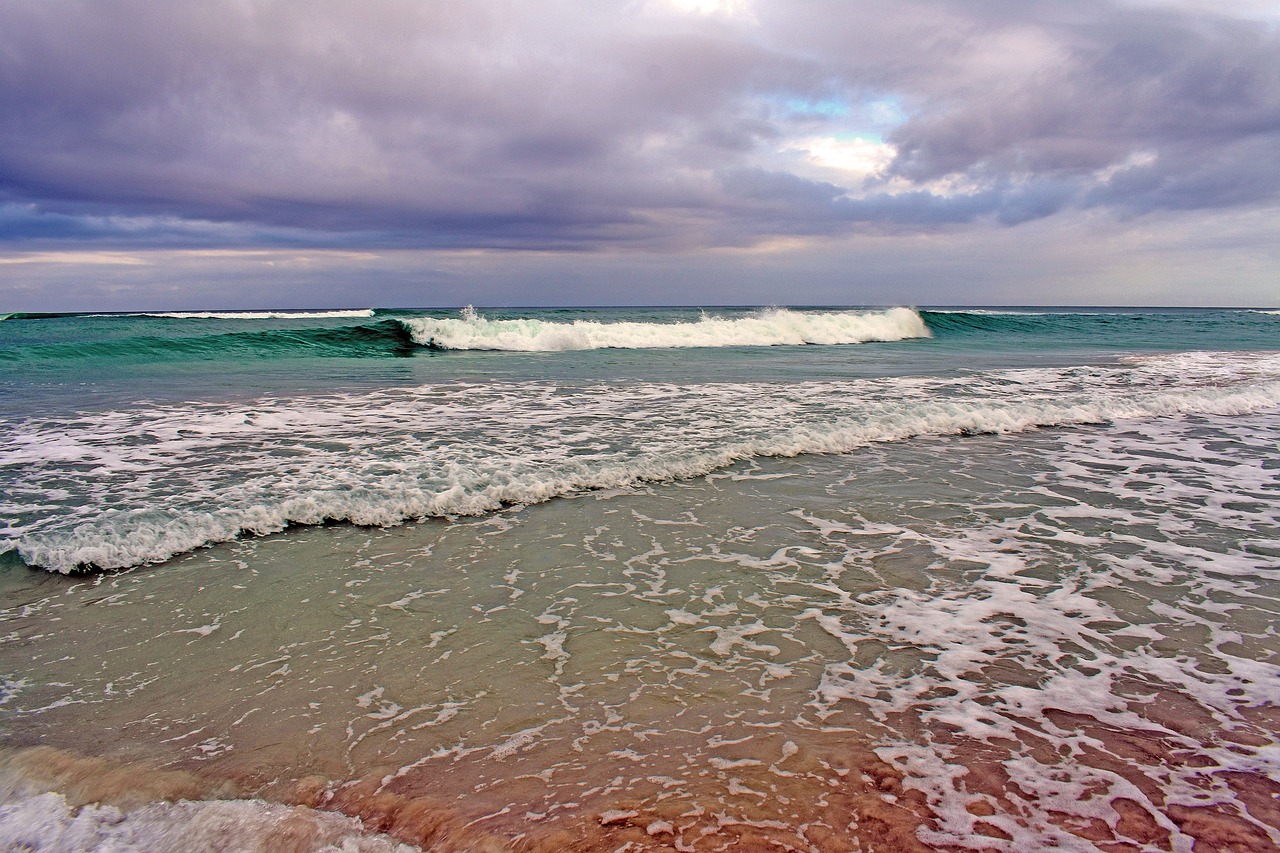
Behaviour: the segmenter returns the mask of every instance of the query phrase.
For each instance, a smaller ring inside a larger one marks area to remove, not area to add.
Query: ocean
[[[1262,309],[801,308],[402,310],[6,315],[0,331],[0,849],[55,851],[930,851],[1259,851],[1280,849],[1280,312]]]

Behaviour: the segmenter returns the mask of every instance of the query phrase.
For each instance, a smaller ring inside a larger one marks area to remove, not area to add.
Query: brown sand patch
[[[1170,849],[1172,841],[1169,830],[1160,826],[1153,816],[1137,802],[1127,798],[1122,798],[1111,803],[1119,816],[1116,829],[1119,836],[1128,839],[1145,848]]]
[[[1105,853],[1173,850],[1175,827],[1192,840],[1195,853],[1260,853],[1279,849],[1267,829],[1280,831],[1280,782],[1256,774],[1219,770],[1215,750],[1244,751],[1273,741],[1248,727],[1225,731],[1187,697],[1165,694],[1138,709],[1153,725],[1149,728],[1124,728],[1078,713],[1050,709],[1044,716],[1075,743],[1070,753],[1027,731],[1019,748],[1006,751],[989,744],[973,743],[949,731],[934,732],[933,740],[951,750],[950,763],[963,765],[968,770],[963,779],[975,833],[1003,839],[1006,835],[985,818],[1008,814],[1025,827],[1030,819],[1043,820],[1089,843]],[[1009,777],[1005,762],[1017,756],[1037,761],[1045,778],[1052,778],[1056,767],[1091,768],[1098,771],[1098,784],[1086,786],[1080,798],[1106,801],[1116,814],[1105,819],[1085,808],[1079,815],[1060,812]],[[1199,806],[1171,804],[1169,784],[1174,777],[1210,793],[1228,786],[1235,797],[1234,803]],[[1115,776],[1131,784],[1143,796],[1118,796],[1105,782]]]
[[[1232,772],[1220,774],[1240,800],[1250,817],[1280,831],[1280,781],[1270,779],[1255,773]]]
[[[359,819],[367,831],[381,833],[437,853],[497,853],[511,848],[502,840],[467,827],[455,809],[429,796],[410,797],[382,790],[380,780],[371,778],[333,788],[316,778],[307,778],[298,783],[294,792],[296,802],[311,808],[336,811]]]
[[[227,782],[214,782],[184,771],[161,770],[143,765],[121,763],[46,746],[38,746],[13,750],[0,750],[0,768],[16,772],[27,784],[62,794],[73,809],[94,802],[127,810],[151,802],[236,797],[236,786]]]
[[[264,795],[297,808],[264,828],[266,849],[283,853],[306,853],[330,842],[329,829],[316,820],[317,812],[328,811],[359,819],[364,828],[437,853],[500,853],[600,853],[626,846],[633,851],[845,851],[857,849],[869,853],[929,853],[934,849],[918,841],[915,833],[928,814],[923,795],[903,787],[900,774],[868,751],[845,749],[822,758],[796,761],[796,769],[779,774],[767,767],[755,768],[761,778],[744,778],[743,785],[768,790],[769,796],[701,800],[687,790],[671,797],[660,787],[631,799],[606,798],[578,806],[564,803],[550,819],[532,821],[521,808],[477,828],[475,814],[440,796],[449,792],[439,776],[412,779],[412,792],[390,790],[381,776],[345,783],[311,777],[254,791],[230,781],[200,777],[188,772],[123,763],[49,747],[34,747],[0,753],[0,768],[9,769],[33,790],[51,790],[63,794],[72,809],[95,803],[128,811],[155,802],[198,801]],[[496,806],[489,802],[474,804],[472,811]]]
[[[1168,811],[1169,816],[1176,822],[1181,830],[1195,839],[1193,853],[1259,853],[1276,850],[1276,846],[1262,829],[1242,819],[1240,815],[1230,808],[1217,806],[1197,807],[1171,806]]]
[[[834,851],[862,850],[866,853],[931,853],[915,835],[929,815],[924,795],[903,785],[901,775],[865,747],[852,747],[834,734],[825,750],[803,749],[775,762],[756,761],[716,772],[698,771],[681,778],[631,776],[624,785],[593,792],[575,787],[573,800],[531,777],[511,778],[510,783],[475,795],[459,794],[457,781],[468,774],[422,768],[408,773],[331,787],[315,779],[300,786],[298,801],[360,817],[368,826],[405,841],[427,845],[486,842],[500,845],[502,840],[521,853],[593,853],[624,848],[630,851]]]

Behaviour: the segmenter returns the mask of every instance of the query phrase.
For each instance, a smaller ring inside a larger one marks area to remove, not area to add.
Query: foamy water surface
[[[5,595],[5,726],[15,739],[83,750],[82,731],[99,731],[107,754],[198,771],[262,799],[376,815],[403,840],[432,841],[406,814],[426,815],[468,841],[553,849],[564,832],[604,849],[729,849],[767,839],[799,849],[1096,849],[1122,840],[1144,849],[1189,850],[1211,831],[1256,850],[1280,843],[1270,804],[1278,787],[1276,617],[1280,418],[1274,415],[1143,418],[1109,430],[1088,427],[1005,436],[945,437],[870,446],[850,456],[744,461],[702,479],[602,493],[452,524],[430,522],[379,532],[339,526],[234,543],[155,568],[80,580],[30,573]]]
[[[9,472],[0,549],[15,548],[28,563],[67,573],[81,566],[119,568],[163,560],[193,548],[239,536],[334,520],[385,526],[416,518],[477,515],[512,504],[529,504],[580,491],[699,476],[744,459],[818,452],[845,452],[874,443],[927,435],[1020,431],[1036,427],[1184,413],[1246,414],[1280,405],[1280,359],[1273,355],[1205,354],[1143,358],[1121,366],[994,371],[958,379],[902,377],[844,382],[697,384],[457,383],[355,394],[256,400],[249,403],[142,407],[67,417],[10,419],[0,469]]]
[[[0,341],[0,483],[0,848],[61,850],[536,851],[1179,851],[1280,849],[1280,645],[1280,373],[1274,316],[1255,312],[794,310],[632,310],[516,313],[332,312],[263,316],[10,318]]]

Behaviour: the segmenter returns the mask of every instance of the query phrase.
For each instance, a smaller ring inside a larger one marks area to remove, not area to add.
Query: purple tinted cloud
[[[563,3],[517,2],[425,3],[408,0],[290,4],[264,1],[0,0],[0,239],[10,247],[82,244],[594,248],[746,245],[771,238],[889,229],[927,230],[971,223],[1009,225],[1091,207],[1131,216],[1156,211],[1274,205],[1280,197],[1280,41],[1275,26],[1193,11],[1090,0],[1068,6],[1036,0],[914,3],[770,0],[739,4],[742,14],[683,12],[665,0]],[[786,154],[814,137],[838,140],[852,133],[883,137],[889,165],[873,173],[843,172]]]

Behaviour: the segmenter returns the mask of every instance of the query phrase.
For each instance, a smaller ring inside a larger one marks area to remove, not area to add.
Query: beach
[[[1280,314],[1258,310],[918,308],[892,307],[280,312],[14,316],[0,322],[4,505],[0,535],[0,841],[42,849],[203,849],[232,838],[238,850],[620,850],[1266,850],[1280,847],[1280,639]]]

